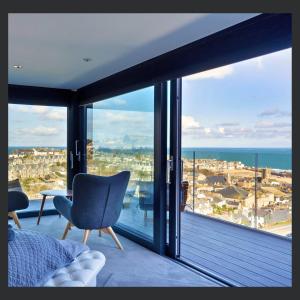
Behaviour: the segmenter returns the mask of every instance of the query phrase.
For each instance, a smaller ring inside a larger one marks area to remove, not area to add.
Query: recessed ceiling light
[[[24,67],[21,65],[13,65],[13,68],[18,69],[22,69]]]
[[[93,59],[89,58],[83,58],[82,60],[86,62],[89,62]]]

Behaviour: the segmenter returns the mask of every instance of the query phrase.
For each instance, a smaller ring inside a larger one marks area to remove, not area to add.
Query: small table
[[[72,198],[72,190],[44,190],[39,193],[43,196],[40,209],[38,218],[37,223],[37,225],[39,225],[41,216],[42,216],[43,212],[43,210],[45,202],[47,196],[52,197],[59,196],[63,196],[68,198]]]

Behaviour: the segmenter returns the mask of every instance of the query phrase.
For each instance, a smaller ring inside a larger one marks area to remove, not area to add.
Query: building
[[[262,171],[262,179],[266,179],[270,178],[271,174],[271,169],[267,168],[263,168]]]

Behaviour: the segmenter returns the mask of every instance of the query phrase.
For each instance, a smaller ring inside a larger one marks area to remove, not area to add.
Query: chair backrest
[[[73,203],[71,211],[71,215],[74,225],[81,229],[96,229],[108,227],[114,225],[117,221],[120,215],[123,201],[129,181],[130,175],[130,171],[124,171],[115,175],[107,177],[93,175],[82,173],[75,175],[73,182]]]
[[[8,191],[18,191],[22,192],[22,189],[19,179],[15,179],[15,180],[8,181]]]
[[[18,191],[8,191],[8,212],[16,211],[17,210],[26,209],[29,205],[29,201],[27,196],[25,193]]]
[[[23,191],[19,179],[15,179],[15,180],[8,181],[8,212],[14,211],[17,210],[26,209],[29,205],[29,201],[27,196]]]

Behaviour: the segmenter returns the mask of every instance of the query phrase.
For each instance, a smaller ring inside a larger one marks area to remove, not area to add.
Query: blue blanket
[[[36,232],[25,230],[15,230],[15,236],[14,240],[8,242],[8,287],[30,287],[41,286],[52,276],[56,269],[63,267],[71,263],[74,259],[77,256],[84,251],[89,249],[87,246],[77,242],[71,241],[60,241],[47,235]]]

